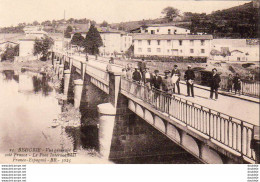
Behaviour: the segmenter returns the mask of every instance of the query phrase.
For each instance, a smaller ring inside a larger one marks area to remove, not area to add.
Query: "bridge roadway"
[[[236,118],[240,119],[249,123],[252,124],[259,126],[259,102],[250,102],[246,100],[242,99],[238,97],[232,97],[228,95],[224,95],[220,94],[218,100],[213,100],[209,99],[209,94],[210,94],[208,90],[205,90],[195,86],[194,89],[195,97],[186,97],[187,93],[187,88],[183,81],[180,85],[180,87],[181,95],[176,95],[184,99],[200,105],[206,107],[210,108],[214,110],[230,116]],[[89,64],[104,70],[106,70],[108,59],[106,58],[101,58],[102,61],[99,61],[95,60],[94,56],[89,56],[89,60],[88,62]],[[112,71],[117,72],[121,72],[123,67],[123,66],[114,64],[112,67]],[[83,54],[82,56],[77,55],[73,55],[73,58],[85,62],[85,58]],[[100,60],[100,56],[98,59]]]
[[[258,114],[259,102],[250,102],[245,100],[224,95],[221,94],[218,101],[208,100],[209,91],[196,85],[195,90],[195,98],[185,96],[186,92],[185,84],[181,83],[181,95],[174,95],[171,97],[163,92],[149,91],[141,84],[136,83],[120,76],[122,72],[122,66],[112,64],[110,73],[106,71],[108,63],[108,59],[99,57],[97,61],[94,56],[90,56],[86,65],[85,56],[70,55],[69,57],[61,53],[54,52],[59,59],[54,63],[54,70],[56,63],[59,69],[63,69],[64,65],[59,66],[58,64],[69,63],[69,70],[73,65],[81,76],[86,72],[91,78],[91,82],[109,95],[111,99],[109,104],[114,106],[110,110],[114,110],[116,106],[118,92],[121,87],[120,92],[128,98],[128,108],[152,125],[161,132],[198,158],[207,163],[220,163],[224,161],[229,162],[225,159],[221,160],[219,155],[209,149],[208,146],[230,158],[237,162],[242,160],[252,163],[257,162],[259,158],[254,151],[257,148],[251,148],[250,142],[252,141],[253,133],[258,130],[255,126],[259,126]],[[190,136],[197,138],[191,138]]]

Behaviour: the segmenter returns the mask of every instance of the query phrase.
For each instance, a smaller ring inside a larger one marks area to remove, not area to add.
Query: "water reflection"
[[[96,134],[92,134],[94,130],[87,127],[77,128],[64,127],[63,125],[60,125],[55,128],[52,127],[53,120],[58,119],[62,111],[62,105],[59,104],[56,91],[50,87],[49,79],[46,75],[27,71],[19,72],[19,82],[17,82],[17,78],[14,71],[3,71],[0,75],[0,133],[0,163],[11,162],[12,159],[4,157],[5,154],[9,152],[10,149],[27,148],[39,148],[44,149],[48,148],[57,149],[69,149],[77,152],[78,157],[73,159],[73,163],[108,163],[108,161],[98,158],[97,152],[95,152],[97,144],[92,143],[97,141]],[[48,153],[46,150],[42,152]]]
[[[99,149],[97,119],[97,113],[96,108],[91,107],[90,110],[80,110],[81,118],[77,118],[81,121],[81,127],[69,127],[66,120],[61,120],[61,114],[68,112],[75,113],[71,107],[68,107],[69,102],[61,99],[57,99],[57,94],[60,90],[56,90],[52,88],[51,79],[48,75],[24,70],[18,73],[11,70],[5,70],[0,75],[0,163],[4,163],[8,158],[2,157],[12,148],[39,148],[68,149],[77,153],[77,158],[73,159],[73,163],[111,163],[101,158],[98,153]],[[113,143],[111,147],[111,153],[115,155],[123,157],[119,159],[113,158],[113,162],[118,163],[199,163],[194,158],[178,149],[179,152],[174,155],[147,155],[143,156],[138,154],[154,154],[154,151],[163,150],[173,150],[177,151],[176,147],[168,140],[163,138],[159,140],[159,134],[149,124],[138,121],[136,117],[137,116],[120,116],[123,117],[129,117],[129,122],[120,122],[116,124],[114,131]],[[57,126],[53,127],[53,120],[61,122]],[[129,158],[131,152],[140,155]],[[157,143],[159,146],[149,146],[150,143]],[[158,144],[163,141],[164,147]],[[166,143],[170,143],[168,149]],[[86,103],[85,108],[89,107]]]

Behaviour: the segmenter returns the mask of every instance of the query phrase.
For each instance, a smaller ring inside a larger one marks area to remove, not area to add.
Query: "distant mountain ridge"
[[[200,13],[202,14],[188,12],[184,13],[184,16],[176,18],[172,23],[177,26],[190,29],[192,33],[205,32],[203,33],[212,34],[216,38],[258,38],[260,33],[258,28],[259,16],[259,0],[255,0],[248,3],[230,8],[213,12],[210,14]],[[83,32],[87,30],[85,25],[91,20],[87,19],[75,19],[71,18],[68,20],[58,20],[46,21],[41,23],[44,27],[47,32],[61,33],[68,25],[72,26],[78,32]],[[118,23],[113,23],[109,25],[112,28],[120,30],[128,31],[139,28],[140,26],[150,24],[159,24],[168,23],[167,19],[161,18],[151,19],[145,20],[124,22]],[[13,27],[8,27],[0,28],[0,33],[23,33],[24,24],[20,24],[19,26]]]

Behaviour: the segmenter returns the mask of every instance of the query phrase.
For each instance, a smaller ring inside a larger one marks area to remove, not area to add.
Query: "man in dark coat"
[[[179,70],[177,65],[174,65],[174,67],[171,73],[171,77],[175,76],[179,78],[177,80],[174,84],[176,84],[178,92],[179,95],[180,93],[180,88],[179,83],[181,74],[180,70]],[[173,93],[175,93],[175,85],[174,85],[173,89]]]
[[[240,96],[241,86],[241,79],[238,73],[237,72],[233,80],[234,86],[235,94],[238,92]]]
[[[156,70],[154,71],[154,75],[152,79],[152,84],[153,88],[158,89],[156,90],[161,90],[162,86],[162,79],[160,75],[159,77],[159,72],[160,71]]]
[[[215,67],[213,70],[212,68],[212,73],[210,81],[210,85],[209,83],[211,89],[210,92],[210,98],[213,99],[213,94],[215,91],[215,98],[217,101],[218,97],[218,89],[220,86],[221,79],[220,78],[219,74],[217,74],[217,70]]]
[[[157,108],[160,107],[160,103],[158,97],[159,99],[160,91],[162,88],[162,78],[163,77],[159,76],[159,72],[160,71],[156,70],[154,71],[154,75],[153,75],[151,84],[154,91],[153,94],[154,95],[153,100],[154,104]]]
[[[140,83],[142,79],[142,78],[141,74],[137,67],[136,66],[134,73],[133,71],[132,79],[135,81]]]
[[[190,96],[190,91],[193,98],[194,96],[194,83],[195,75],[193,70],[192,70],[190,65],[188,65],[188,70],[185,71],[184,79],[186,80],[187,86],[187,96]]]

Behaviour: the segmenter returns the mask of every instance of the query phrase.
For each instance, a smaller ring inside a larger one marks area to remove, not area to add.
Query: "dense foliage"
[[[34,51],[33,53],[38,56],[38,55],[42,56],[39,58],[41,59],[39,60],[46,61],[47,58],[49,54],[49,50],[54,43],[53,39],[49,37],[44,37],[46,38],[39,39],[35,39],[34,47]]]
[[[162,14],[166,15],[165,16],[165,20],[166,18],[168,22],[174,21],[172,20],[180,15],[180,14],[179,10],[173,7],[167,7],[162,10]]]
[[[84,46],[84,37],[79,33],[75,33],[72,38],[71,43],[71,44],[76,45],[81,47]]]
[[[70,26],[69,25],[66,29],[65,34],[64,32],[64,37],[67,38],[71,38],[71,34],[73,30],[74,29]]]
[[[99,54],[99,46],[100,48],[103,44],[101,37],[96,27],[92,24],[86,36],[84,43],[85,51],[90,54],[95,55],[95,54]]]
[[[1,61],[13,61],[15,56],[18,56],[19,54],[19,45],[14,46],[8,45],[5,50],[1,56]]]

